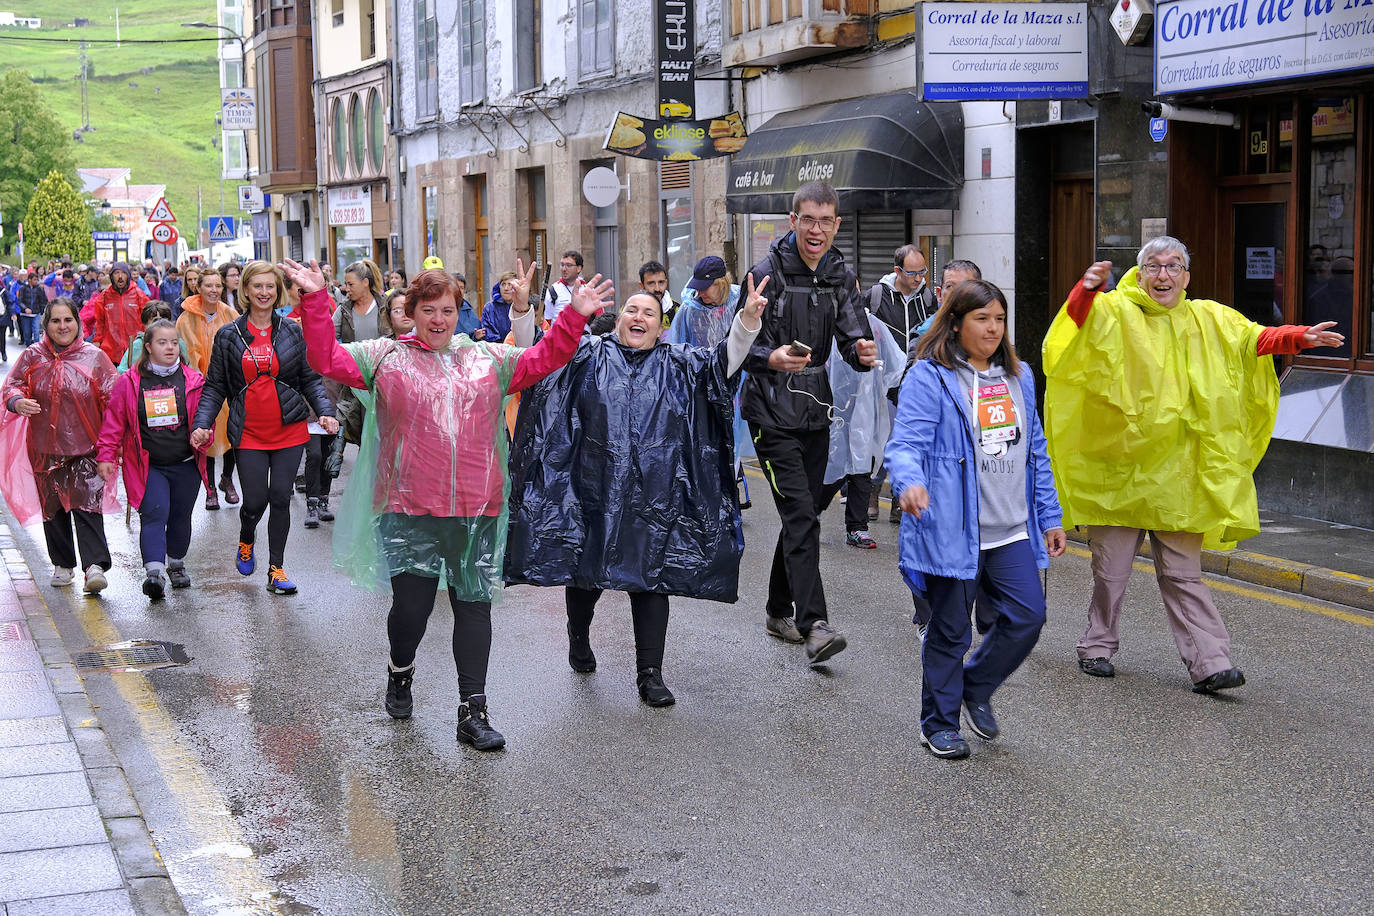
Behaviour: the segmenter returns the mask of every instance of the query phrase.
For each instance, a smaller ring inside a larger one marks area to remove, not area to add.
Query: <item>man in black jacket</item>
[[[770,576],[766,632],[789,642],[805,642],[809,662],[819,664],[846,647],[845,637],[830,626],[819,568],[819,508],[828,457],[833,398],[825,365],[834,339],[843,359],[858,371],[867,371],[878,358],[855,277],[832,245],[840,223],[836,191],[824,182],[811,182],[796,190],[790,217],[791,233],[774,243],[769,252],[751,271],[756,290],[768,278],[762,290],[767,300],[760,331],[747,359],[741,407],[779,512],[781,527]]]

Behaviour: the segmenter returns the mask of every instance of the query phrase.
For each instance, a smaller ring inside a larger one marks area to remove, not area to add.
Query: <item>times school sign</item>
[[[1374,0],[1157,0],[1155,16],[1155,93],[1173,94],[1374,67]]]

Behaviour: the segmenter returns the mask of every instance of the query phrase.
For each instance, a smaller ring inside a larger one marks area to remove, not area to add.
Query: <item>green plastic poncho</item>
[[[403,571],[436,578],[456,590],[459,600],[490,601],[500,597],[508,515],[507,449],[503,411],[520,348],[476,342],[458,334],[446,350],[432,351],[415,342],[383,338],[346,345],[368,389],[355,392],[366,409],[358,457],[346,489],[333,537],[335,567],[348,574],[355,586],[389,593],[391,576]]]
[[[1184,299],[1172,310],[1155,303],[1138,283],[1138,268],[1131,268],[1114,291],[1097,295],[1081,329],[1062,308],[1044,341],[1043,354],[1047,381],[1044,416],[1052,464],[1067,524],[1124,526],[1151,530],[1201,532],[1207,547],[1227,549],[1259,532],[1257,497],[1252,474],[1268,446],[1277,413],[1278,385],[1272,357],[1255,353],[1262,326],[1215,301]]]

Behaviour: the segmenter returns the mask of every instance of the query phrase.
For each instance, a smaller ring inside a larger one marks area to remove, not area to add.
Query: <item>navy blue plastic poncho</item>
[[[739,376],[727,377],[726,342],[707,349],[662,343],[647,351],[622,346],[612,334],[584,338],[570,364],[526,392],[511,451],[510,525],[505,558],[507,583],[649,592],[735,602],[743,540],[734,469],[732,420]]]

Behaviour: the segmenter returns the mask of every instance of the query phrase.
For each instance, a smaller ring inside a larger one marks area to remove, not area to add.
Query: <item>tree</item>
[[[110,232],[119,231],[118,224],[108,209],[92,210],[92,220],[91,227],[93,232]]]
[[[25,259],[42,259],[69,256],[78,261],[94,259],[94,245],[91,233],[91,212],[72,185],[60,171],[54,169],[39,183],[32,196],[25,221]]]
[[[64,128],[24,70],[8,70],[0,78],[0,150],[0,208],[4,215],[4,234],[0,246],[11,251],[17,239],[17,222],[27,212],[36,185],[54,170],[74,180],[76,175],[74,147],[70,128]]]

